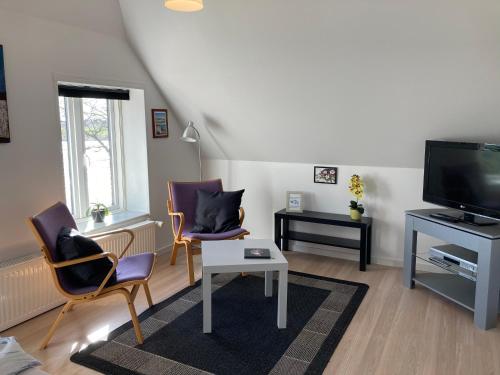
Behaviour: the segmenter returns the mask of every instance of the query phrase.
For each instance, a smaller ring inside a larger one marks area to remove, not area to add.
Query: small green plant
[[[93,220],[98,223],[103,222],[105,216],[109,215],[109,210],[107,206],[101,203],[91,203],[91,205],[87,210],[86,215],[88,216],[92,216]]]
[[[356,210],[361,214],[362,214],[366,211],[365,210],[363,206],[363,205],[351,199],[349,207],[354,210]]]

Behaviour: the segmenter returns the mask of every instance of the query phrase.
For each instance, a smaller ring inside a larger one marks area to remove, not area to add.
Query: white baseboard
[[[166,254],[170,253],[172,249],[173,243],[171,243],[166,245],[158,247],[156,251],[159,254]]]

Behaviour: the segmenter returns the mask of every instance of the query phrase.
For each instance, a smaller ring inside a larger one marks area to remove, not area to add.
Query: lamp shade
[[[198,11],[203,9],[203,0],[165,0],[164,4],[166,8],[176,11],[187,12],[191,12]]]
[[[182,135],[181,139],[182,141],[192,143],[199,142],[200,138],[200,135],[198,131],[194,126],[193,122],[189,121],[187,126]]]

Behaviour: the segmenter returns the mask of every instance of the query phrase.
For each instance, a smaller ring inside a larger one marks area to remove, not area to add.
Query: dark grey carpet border
[[[366,284],[331,278],[293,271],[289,271],[289,274],[333,282],[346,285],[356,286],[357,289],[350,301],[339,318],[314,359],[309,366],[306,373],[310,375],[322,374],[335,350],[352,320],[368,290],[369,286]],[[132,327],[131,320],[112,332],[106,341],[98,342],[90,345],[83,350],[74,354],[70,358],[71,361],[80,365],[87,367],[104,374],[117,375],[142,375],[138,373],[110,363],[92,356],[90,354]],[[201,280],[198,280],[193,286],[185,288],[172,296],[140,314],[139,319],[141,322],[171,303],[201,285]]]

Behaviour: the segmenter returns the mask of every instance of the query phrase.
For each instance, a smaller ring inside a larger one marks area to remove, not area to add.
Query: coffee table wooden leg
[[[286,328],[287,322],[287,294],[288,274],[288,270],[287,269],[279,271],[279,275],[278,298],[278,311],[277,324],[278,328],[282,329]]]
[[[203,304],[203,333],[212,333],[212,306],[211,296],[212,298],[211,291],[211,274],[203,270],[202,282]]]
[[[265,271],[265,296],[268,297],[272,297],[273,289],[273,271]]]

